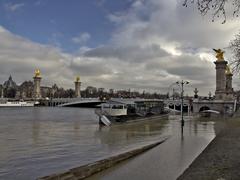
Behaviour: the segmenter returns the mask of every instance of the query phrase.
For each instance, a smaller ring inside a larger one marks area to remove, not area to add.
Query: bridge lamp
[[[168,90],[168,94],[171,90],[172,92],[172,96],[174,101],[174,96],[175,90],[180,90],[178,88],[176,89],[174,85],[176,85],[176,82],[172,83],[170,86],[169,84]]]
[[[183,81],[177,81],[176,84],[181,85],[181,118],[182,128],[184,126],[183,111],[183,102],[184,96],[183,98],[184,87],[183,89],[185,83],[186,85],[189,84],[189,81],[185,81],[181,80]]]

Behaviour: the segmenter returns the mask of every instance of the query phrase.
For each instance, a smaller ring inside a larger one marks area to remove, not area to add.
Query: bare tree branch
[[[226,15],[226,6],[229,5],[227,4],[232,5],[233,9],[232,15],[235,17],[237,17],[239,16],[240,8],[240,0],[184,0],[183,6],[187,7],[189,3],[193,4],[197,4],[196,5],[199,11],[202,15],[206,15],[207,13],[212,12],[212,21],[214,21],[216,17],[219,18],[223,18],[223,22],[221,23],[225,23],[227,18]]]
[[[222,24],[226,23],[227,17],[226,8],[227,8],[231,11],[232,9],[232,13],[233,17],[238,17],[240,12],[240,0],[183,0],[183,6],[187,7],[189,5],[187,4],[192,4],[196,5],[201,15],[205,15],[211,12],[212,14],[212,21],[214,21],[216,17],[217,18],[223,18],[223,20]],[[229,47],[232,51],[233,57],[231,61],[231,64],[233,68],[233,72],[235,73],[239,73],[240,75],[240,31],[235,37],[235,39],[231,41]]]
[[[232,58],[231,63],[233,68],[233,72],[236,73],[240,73],[240,33],[236,35],[234,40],[231,41],[230,44],[229,48],[232,50],[233,56],[233,60]]]

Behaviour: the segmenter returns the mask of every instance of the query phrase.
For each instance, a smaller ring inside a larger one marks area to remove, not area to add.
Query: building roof
[[[12,80],[12,76],[10,75],[8,80],[4,82],[3,86],[4,84],[4,87],[9,88],[16,88],[17,87],[16,83]]]

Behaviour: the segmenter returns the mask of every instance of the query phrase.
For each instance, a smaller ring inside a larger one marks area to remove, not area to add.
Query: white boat
[[[214,115],[219,114],[220,114],[220,112],[215,110],[204,110],[200,112],[200,116],[205,117],[210,117],[211,115],[212,114],[216,114]]]
[[[34,102],[30,102],[20,101],[5,101],[1,102],[0,100],[0,107],[32,107],[36,104]]]
[[[220,112],[215,110],[205,110],[201,112],[204,113],[211,113],[220,114]]]
[[[95,112],[98,116],[99,123],[103,125],[109,126],[112,122],[122,122],[139,119],[149,118],[149,116],[158,115],[162,114],[163,110],[163,102],[158,100],[157,101],[153,100],[148,100],[144,99],[138,100],[140,99],[112,99],[114,100],[110,100],[105,103],[101,104],[101,108],[100,109],[96,109]]]
[[[103,115],[104,114],[110,116],[126,116],[127,114],[127,108],[125,104],[118,102],[110,101],[107,103],[105,103],[101,105],[101,110]]]
[[[104,115],[102,115],[100,120],[101,120],[102,123],[107,126],[110,126],[111,124],[110,120]]]

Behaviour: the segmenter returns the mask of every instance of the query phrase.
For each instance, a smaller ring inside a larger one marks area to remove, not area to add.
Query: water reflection
[[[99,138],[102,144],[105,144],[109,146],[114,146],[115,148],[122,145],[120,142],[126,143],[130,145],[135,142],[145,142],[149,139],[154,140],[152,139],[157,139],[159,135],[163,134],[162,133],[162,130],[168,122],[168,120],[166,119],[161,119],[157,120],[134,122],[119,124],[113,125],[110,127],[103,126],[99,126],[99,130],[95,132],[95,138]],[[165,137],[168,134],[164,133]]]
[[[169,120],[130,123],[115,125],[108,127],[100,127],[95,117],[94,110],[90,109],[64,108],[7,108],[5,109],[0,109],[0,179],[14,179],[16,176],[19,179],[31,179],[61,171],[77,166],[98,160],[104,157],[134,148],[134,147],[154,141],[168,134],[165,127]]]
[[[180,116],[171,116],[167,119],[143,121],[129,123],[117,124],[110,127],[103,127],[99,125],[94,113],[94,109],[62,108],[9,108],[0,110],[0,179],[15,179],[16,176],[19,179],[32,179],[61,171],[95,161],[99,159],[131,149],[144,144],[148,144],[153,141],[159,140],[166,137],[172,136],[167,142],[173,142],[174,145],[164,146],[164,153],[173,152],[180,152],[186,156],[179,157],[180,161],[175,163],[182,167],[182,161],[185,161],[187,155],[186,148],[193,149],[192,146],[198,147],[202,147],[202,143],[199,143],[199,137],[203,137],[201,142],[209,142],[214,135],[213,123],[195,120],[193,117],[185,117],[185,125],[181,137],[181,125]],[[170,160],[174,161],[171,156]]]
[[[37,121],[33,120],[32,125],[32,137],[34,144],[38,144],[39,137],[40,131],[39,133],[40,129],[40,123]]]
[[[159,127],[149,125],[150,129],[149,133],[151,134],[159,128],[163,136],[164,135],[172,135],[169,139],[162,144],[151,150],[136,157],[107,170],[93,176],[86,180],[118,180],[127,179],[131,178],[133,180],[156,179],[163,179],[174,180],[182,173],[207,145],[215,136],[214,127],[214,123],[212,122],[202,121],[202,119],[197,119],[191,116],[185,118],[184,116],[185,124],[182,130],[181,126],[181,116],[169,116],[169,120],[164,123],[162,130],[160,124]]]

